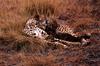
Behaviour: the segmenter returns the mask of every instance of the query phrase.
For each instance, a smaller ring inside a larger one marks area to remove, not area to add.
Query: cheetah
[[[26,23],[24,30],[24,33],[35,38],[37,37],[41,39],[45,39],[48,35],[45,31],[37,26],[38,20],[36,20],[32,18],[33,19],[29,19]]]

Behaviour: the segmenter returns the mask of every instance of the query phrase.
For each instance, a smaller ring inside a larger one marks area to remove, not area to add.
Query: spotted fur
[[[56,33],[67,33],[73,36],[76,36],[74,32],[74,29],[67,25],[61,25],[63,24],[59,25],[60,26],[56,29]]]
[[[26,33],[26,34],[35,38],[37,37],[43,39],[45,39],[48,35],[45,31],[37,26],[37,22],[39,21],[33,19],[29,19],[26,24],[26,25],[24,29],[24,33]]]

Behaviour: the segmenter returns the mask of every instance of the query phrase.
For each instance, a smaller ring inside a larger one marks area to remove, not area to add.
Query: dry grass
[[[29,1],[32,3],[27,5],[29,5],[26,9],[26,10],[28,14],[28,15],[32,15],[36,14],[43,15],[41,14],[49,16],[51,15],[53,15],[58,11],[56,10],[59,6],[58,7],[59,3],[58,4],[59,1],[54,2],[56,1],[52,0],[41,0],[43,1],[39,0],[38,1],[36,0],[31,0],[33,1]],[[56,6],[55,4],[56,3]]]
[[[2,45],[2,43],[9,44],[9,45],[7,45],[7,48],[10,48],[10,49],[15,51],[19,50],[23,52],[29,52],[33,53],[35,52],[37,53],[41,51],[41,50],[45,51],[43,50],[47,47],[47,43],[45,41],[38,39],[34,39],[25,35],[24,35],[22,31],[26,22],[26,20],[30,17],[36,15],[34,14],[44,15],[48,17],[55,17],[54,19],[59,16],[64,15],[68,17],[69,19],[67,20],[74,20],[74,23],[73,21],[69,22],[76,27],[77,25],[90,23],[93,22],[100,22],[100,19],[98,18],[100,13],[100,1],[98,0],[0,0],[0,41],[0,45]],[[48,65],[53,66],[52,64],[53,64],[54,60],[56,57],[56,55],[55,56],[52,54],[48,56],[44,57],[45,56],[40,57],[36,56],[27,56],[21,53],[21,54],[13,56],[12,57],[13,59],[22,60],[21,62],[23,63],[24,66],[50,66]],[[4,43],[2,42],[1,41],[3,38],[4,40]],[[55,66],[60,66],[59,63],[58,65],[54,65]],[[20,64],[17,66],[21,66],[22,64]],[[9,40],[10,42],[10,43],[8,42]],[[9,47],[10,44],[11,46]],[[55,54],[57,53],[53,53]],[[6,43],[7,42],[9,43]],[[70,61],[69,62],[70,64]]]
[[[30,37],[28,37],[25,35],[24,35],[22,31],[26,22],[26,21],[30,16],[31,11],[32,12],[34,13],[32,14],[31,15],[32,16],[35,14],[40,14],[38,13],[43,14],[47,14],[47,13],[51,14],[51,12],[53,16],[54,12],[54,6],[52,4],[54,1],[53,0],[49,2],[50,1],[45,0],[41,1],[41,0],[40,1],[34,0],[24,0],[26,1],[22,0],[17,0],[13,1],[9,0],[2,0],[4,1],[0,1],[2,4],[0,4],[0,9],[1,7],[0,12],[0,37],[2,37],[5,41],[6,43],[7,39],[4,38],[6,38],[10,39],[14,39],[14,42],[11,42],[11,44],[13,43],[16,49],[18,45],[19,47],[21,43],[22,44],[21,46],[23,46],[24,43],[25,47],[26,47],[27,42],[26,44],[25,42],[29,41],[28,42],[28,44],[32,44],[30,45],[29,46],[33,52],[37,51],[41,49],[41,51],[44,47],[45,49],[46,43],[46,42],[37,38],[38,39],[34,39]],[[50,13],[48,12],[50,9]],[[40,7],[41,5],[42,7],[42,8]],[[39,8],[40,10],[40,11],[38,10]],[[9,37],[11,37],[11,38],[7,38]],[[32,6],[35,5],[34,7]],[[52,11],[53,8],[53,13]],[[27,48],[26,49],[27,51]]]
[[[57,17],[61,15],[61,14],[65,15],[71,19],[73,19],[77,22],[73,25],[78,24],[79,24],[83,21],[83,23],[88,21],[90,22],[94,20],[96,19],[92,19],[95,17],[91,16],[94,14],[90,13],[95,10],[93,9],[96,9],[94,4],[97,4],[94,2],[93,4],[93,2],[88,0],[86,1],[87,0],[82,1],[76,0],[72,1],[74,0],[64,0],[66,1],[61,0],[57,1],[59,0],[24,0],[26,1],[22,0],[17,0],[13,1],[9,0],[3,0],[3,1],[1,0],[0,2],[3,4],[0,4],[0,29],[1,31],[9,33],[10,32],[14,32],[21,33],[24,25],[25,25],[26,20],[31,16],[35,15],[36,14],[49,16],[53,16]],[[79,18],[83,18],[83,20],[81,20],[81,22]],[[97,3],[99,3],[98,1]]]

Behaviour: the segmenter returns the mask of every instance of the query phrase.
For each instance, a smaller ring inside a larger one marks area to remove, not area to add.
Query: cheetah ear
[[[41,19],[39,18],[41,17],[37,14],[33,17],[37,20]]]

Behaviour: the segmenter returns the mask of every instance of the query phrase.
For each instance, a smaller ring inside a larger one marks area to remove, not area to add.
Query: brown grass
[[[57,64],[53,61],[57,61],[55,59],[57,55],[57,53],[56,52],[52,53],[52,50],[50,55],[49,53],[49,56],[40,56],[42,57],[37,56],[33,56],[33,55],[29,56],[25,55],[29,52],[31,52],[30,54],[38,53],[46,50],[44,49],[48,47],[47,42],[39,39],[34,39],[25,35],[24,35],[22,31],[26,22],[26,20],[32,16],[36,15],[34,14],[44,15],[48,17],[53,17],[55,20],[55,18],[60,16],[63,15],[67,16],[69,19],[67,20],[73,20],[70,23],[75,27],[79,26],[78,25],[91,23],[94,22],[100,22],[99,13],[100,15],[100,1],[98,0],[0,0],[0,44],[2,47],[2,44],[7,44],[7,48],[15,51],[15,54],[19,50],[21,53],[14,55],[12,55],[13,60],[14,59],[21,60],[22,64],[18,63],[20,64],[17,66],[21,66],[23,63],[23,66],[53,66],[52,63]],[[69,59],[69,63],[74,60],[71,60]],[[26,52],[26,54],[22,54],[22,52]],[[56,66],[60,66],[60,64],[56,65],[53,65]],[[5,50],[5,45],[4,48]],[[3,58],[1,55],[0,56]],[[69,57],[65,58],[66,59]],[[74,19],[74,23],[73,21]],[[75,62],[77,62],[76,60]]]
[[[88,22],[86,21],[90,22],[95,20],[93,16],[92,11],[94,11],[94,9],[96,9],[94,4],[96,4],[94,1],[94,3],[91,1],[84,1],[86,0],[82,1],[74,0],[75,1],[71,0],[64,0],[66,1],[61,0],[57,1],[59,0],[24,0],[26,1],[21,0],[17,0],[13,1],[9,0],[5,1],[7,0],[2,0],[4,1],[0,1],[3,4],[0,4],[0,28],[1,28],[0,30],[9,33],[7,32],[13,31],[14,33],[14,31],[18,33],[21,33],[24,25],[25,25],[26,20],[31,16],[35,15],[36,14],[49,16],[53,16],[57,17],[61,15],[61,14],[65,15],[71,19],[73,19],[77,22],[74,25],[82,22],[83,20],[83,23]],[[82,18],[82,20],[79,19]],[[97,3],[99,3],[98,1]]]

